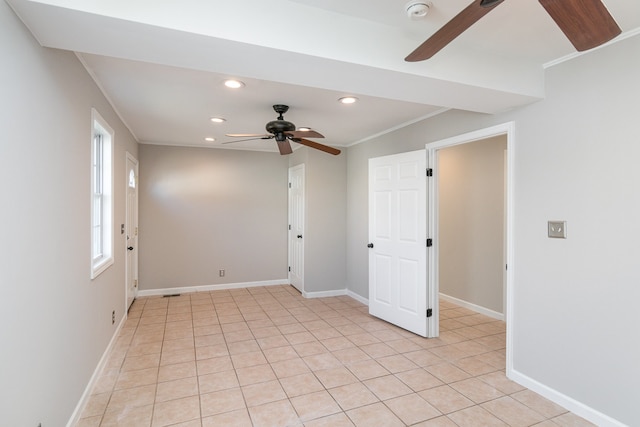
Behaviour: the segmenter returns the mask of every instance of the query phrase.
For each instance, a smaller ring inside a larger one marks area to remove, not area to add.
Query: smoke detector
[[[427,15],[432,4],[431,2],[415,0],[408,2],[405,7],[407,15],[411,20],[419,20],[423,18]]]

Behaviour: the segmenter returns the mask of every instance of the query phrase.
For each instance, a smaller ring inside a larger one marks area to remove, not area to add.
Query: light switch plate
[[[548,221],[548,238],[561,238],[566,239],[566,221]]]

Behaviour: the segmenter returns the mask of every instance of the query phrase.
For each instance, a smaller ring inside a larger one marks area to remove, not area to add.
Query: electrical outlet
[[[225,271],[224,269],[220,269],[219,272],[219,277],[224,277],[225,275]]]
[[[115,310],[113,310],[112,313],[112,325],[115,324]]]
[[[561,238],[566,239],[566,221],[548,221],[548,238]]]

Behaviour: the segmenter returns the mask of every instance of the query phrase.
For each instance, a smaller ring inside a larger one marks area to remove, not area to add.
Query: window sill
[[[109,268],[110,266],[114,264],[114,259],[113,257],[109,257],[101,260],[92,265],[91,274],[91,278],[92,280],[96,278],[103,272]]]

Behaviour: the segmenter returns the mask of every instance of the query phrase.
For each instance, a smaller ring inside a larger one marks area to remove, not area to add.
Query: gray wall
[[[504,231],[504,155],[506,148],[506,135],[487,139],[438,150],[435,172],[438,176],[439,230],[438,238],[439,270],[439,292],[444,294],[499,313],[503,313]]]
[[[288,208],[287,178],[289,165],[305,163],[306,183],[305,292],[319,292],[345,289],[346,264],[345,227],[346,195],[346,154],[334,156],[304,147],[296,150],[291,156],[282,156],[276,153],[250,152],[245,151],[140,145],[140,260],[139,281],[141,290],[278,280],[287,279],[287,230]],[[219,277],[219,269],[226,269],[225,277]]]
[[[140,237],[139,281],[141,290],[287,279],[287,158],[276,153],[255,152],[199,148],[185,148],[149,145],[140,145]],[[219,269],[226,269],[225,277],[219,277]]]
[[[552,67],[546,71],[546,99],[529,106],[494,116],[452,111],[349,149],[348,157],[347,248],[347,271],[348,289],[367,298],[367,158],[423,148],[424,144],[510,121],[515,121],[514,230],[513,303],[513,359],[515,374],[561,394],[628,425],[640,425],[640,412],[637,407],[640,378],[640,341],[636,338],[634,326],[640,324],[640,311],[636,309],[640,296],[640,247],[637,243],[640,232],[640,169],[637,164],[640,157],[640,123],[638,116],[640,61],[640,37],[635,36]],[[551,219],[568,220],[568,240],[547,239],[546,222]]]
[[[137,145],[73,53],[42,48],[4,2],[0,0],[0,52],[2,52],[0,113],[0,194],[2,198],[0,252],[0,282],[3,296],[0,320],[0,426],[63,426],[67,423],[124,313],[125,303],[125,242],[118,225],[125,222],[125,150],[137,156]],[[96,108],[115,131],[114,171],[115,263],[94,280],[90,280],[90,231],[91,107]],[[116,311],[116,325],[111,324],[111,311]]]

